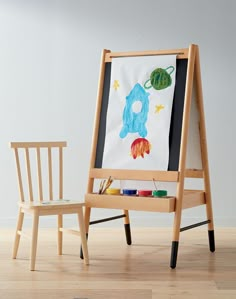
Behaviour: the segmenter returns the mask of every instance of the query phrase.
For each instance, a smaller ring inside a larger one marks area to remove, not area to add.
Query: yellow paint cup
[[[120,189],[114,188],[108,188],[105,193],[109,195],[120,195]]]

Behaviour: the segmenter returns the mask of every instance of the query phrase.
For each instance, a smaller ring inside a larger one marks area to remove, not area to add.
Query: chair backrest
[[[10,147],[14,149],[15,155],[19,189],[21,202],[25,202],[26,198],[24,191],[26,187],[28,190],[28,198],[32,203],[36,198],[35,185],[38,189],[37,196],[37,201],[52,200],[55,198],[59,199],[63,199],[63,148],[67,146],[67,144],[64,140],[63,142],[11,142]],[[48,185],[48,196],[45,195],[44,185]],[[58,190],[58,194],[54,196],[55,190],[55,185]],[[55,172],[59,173],[55,180]],[[23,166],[23,162],[25,162],[25,167]]]

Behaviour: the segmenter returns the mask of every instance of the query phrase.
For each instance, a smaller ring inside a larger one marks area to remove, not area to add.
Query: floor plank
[[[174,270],[169,267],[170,249],[172,233],[171,229],[139,228],[132,229],[132,235],[133,245],[127,246],[123,229],[112,228],[92,228],[89,235],[89,243],[90,265],[86,266],[79,257],[80,243],[77,236],[65,235],[63,253],[62,257],[57,255],[56,230],[50,229],[40,229],[35,272],[29,271],[29,240],[21,239],[17,260],[10,259],[14,236],[14,229],[0,230],[0,298],[8,299],[55,298],[83,299],[118,298],[172,299],[219,298],[236,298],[236,228],[217,228],[216,233],[216,253],[211,253],[208,248],[207,229],[199,228],[181,233],[177,266]]]

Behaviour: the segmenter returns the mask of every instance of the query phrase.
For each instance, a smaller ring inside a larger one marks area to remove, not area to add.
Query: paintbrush
[[[102,194],[103,193],[103,189],[105,182],[105,180],[102,180],[100,183],[99,194]]]
[[[110,175],[109,177],[102,192],[102,194],[106,192],[105,191],[109,188],[113,181],[113,180]]]
[[[154,177],[153,180],[153,181],[156,191],[158,191],[155,181]]]

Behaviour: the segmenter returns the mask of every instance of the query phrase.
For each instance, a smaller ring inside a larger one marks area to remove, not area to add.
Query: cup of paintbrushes
[[[110,177],[109,177],[105,184],[105,186],[102,191],[101,193],[104,194],[108,188],[109,188],[113,181],[114,180]]]

